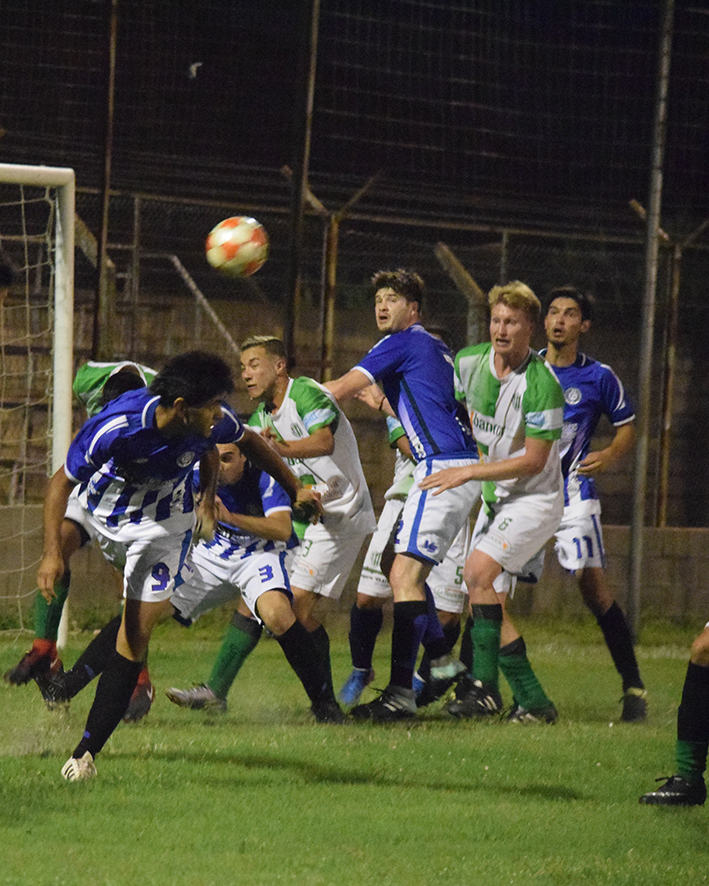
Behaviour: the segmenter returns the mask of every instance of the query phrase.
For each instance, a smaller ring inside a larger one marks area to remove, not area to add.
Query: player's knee
[[[438,618],[443,628],[444,627],[451,626],[460,621],[460,614],[443,610],[437,609]]]
[[[368,595],[359,593],[357,596],[356,601],[357,608],[364,610],[374,610],[383,608],[385,600],[384,598],[373,597]]]
[[[596,617],[604,615],[615,601],[606,581],[603,571],[598,568],[586,568],[581,571],[579,578],[579,587],[585,604]]]
[[[271,591],[261,596],[257,602],[257,611],[266,628],[276,637],[282,636],[293,624],[296,619],[295,615],[285,594],[279,591]]]

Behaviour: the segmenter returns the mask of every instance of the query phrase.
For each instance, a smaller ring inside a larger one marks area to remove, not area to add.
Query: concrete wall
[[[706,578],[709,573],[709,529],[650,529],[646,532],[644,573],[647,577],[642,590],[642,614],[644,618],[661,618],[696,621],[698,625],[709,616],[709,589]],[[12,536],[11,529],[23,526],[29,544],[17,535],[3,547],[5,557],[0,574],[0,617],[5,627],[16,623],[19,598],[26,626],[31,626],[30,610],[35,588],[33,578],[41,549],[41,507],[0,508],[0,539]],[[113,569],[107,565],[96,545],[90,545],[76,554],[72,564],[71,619],[75,627],[95,626],[116,613],[121,592],[120,580]],[[555,618],[576,618],[586,613],[574,580],[558,566],[550,543],[542,581],[534,587],[520,585],[513,604],[513,611],[525,615]],[[621,526],[606,526],[604,531],[608,557],[607,570],[609,580],[618,601],[624,606],[628,590],[627,574],[630,528]],[[333,616],[344,620],[354,597],[358,573],[356,566],[344,595]],[[26,568],[24,582],[18,587],[18,571],[23,564]]]
[[[641,594],[641,613],[644,618],[664,618],[677,621],[690,620],[700,622],[709,618],[709,584],[707,578],[709,563],[709,529],[647,528],[644,540],[643,584]],[[574,579],[559,566],[553,551],[553,544],[549,542],[544,572],[541,581],[534,588],[520,584],[514,603],[515,610],[525,615],[559,617],[576,617],[586,612]],[[625,526],[605,526],[604,533],[607,557],[607,578],[617,601],[625,608],[629,591],[629,564],[630,528]]]

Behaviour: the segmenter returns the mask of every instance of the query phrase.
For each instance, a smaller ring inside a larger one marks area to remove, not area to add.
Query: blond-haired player
[[[501,710],[502,702],[499,690],[498,665],[503,671],[514,692],[513,720],[553,722],[558,714],[534,674],[528,660],[524,641],[509,618],[503,619],[505,599],[514,577],[528,572],[528,563],[558,528],[563,509],[563,487],[559,451],[563,414],[563,394],[554,374],[529,345],[542,308],[538,299],[526,284],[516,281],[490,290],[490,342],[461,349],[454,359],[461,397],[466,402],[482,462],[436,472],[422,481],[421,488],[438,493],[474,481],[482,482],[483,505],[475,525],[470,555],[463,570],[472,608],[471,640],[474,652],[471,679],[459,685],[455,700],[447,707],[451,714],[461,717],[485,716]],[[503,573],[511,578],[502,594],[497,592]]]

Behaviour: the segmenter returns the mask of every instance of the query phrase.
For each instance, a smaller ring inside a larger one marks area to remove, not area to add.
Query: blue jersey
[[[577,474],[578,466],[588,454],[591,442],[601,416],[605,415],[615,427],[619,427],[634,420],[634,410],[621,382],[610,367],[595,360],[580,352],[571,366],[551,366],[563,389],[564,397],[564,411],[561,444],[562,470],[565,486],[565,507],[576,501],[598,499],[593,478]],[[546,349],[540,354],[545,357]]]
[[[217,490],[217,494],[226,508],[231,513],[254,517],[264,517],[279,511],[291,512],[291,502],[289,496],[273,478],[247,461],[242,478],[233,485],[220,485]],[[265,539],[226,522],[220,521],[216,525],[215,538],[211,541],[202,543],[209,550],[213,550],[221,559],[229,559],[235,556],[243,558],[253,553],[287,549],[297,546],[299,540],[293,531],[288,542]]]
[[[455,395],[453,358],[444,343],[429,333],[418,323],[406,329],[386,336],[375,345],[356,367],[373,381],[379,381],[409,440],[412,452],[416,461],[432,458],[478,457],[467,414]]]
[[[217,443],[235,443],[243,437],[245,427],[227,405],[222,405],[224,416],[213,428],[209,438],[192,432],[184,436],[168,436],[156,427],[155,414],[160,398],[144,388],[125,393],[110,403],[97,415],[86,422],[71,443],[65,464],[65,472],[69,478],[80,484],[78,501],[108,528],[118,530],[125,524],[140,524],[142,520],[160,522],[176,516],[190,514],[194,508],[191,481],[193,468],[200,457]]]

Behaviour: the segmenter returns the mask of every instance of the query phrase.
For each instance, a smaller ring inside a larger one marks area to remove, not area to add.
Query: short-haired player
[[[551,291],[545,321],[547,348],[541,352],[561,383],[564,394],[564,421],[561,444],[565,499],[562,520],[556,532],[555,549],[560,565],[576,576],[584,602],[597,620],[614,663],[622,679],[623,703],[621,719],[626,722],[637,722],[646,719],[646,693],[635,654],[629,626],[609,587],[604,571],[605,557],[600,519],[601,507],[594,479],[632,450],[634,443],[634,409],[620,380],[610,367],[595,360],[581,351],[579,345],[580,338],[592,325],[592,304],[589,297],[569,285]],[[602,450],[591,450],[591,442],[599,422],[604,414],[615,428],[612,442]]]
[[[478,460],[468,418],[456,400],[452,357],[446,345],[420,324],[424,282],[417,273],[402,269],[377,272],[372,279],[375,292],[374,305],[377,328],[385,335],[348,373],[326,385],[340,402],[353,398],[375,381],[380,384],[389,403],[406,432],[415,462],[414,482],[404,504],[388,576],[394,599],[394,613],[390,681],[381,696],[368,704],[358,705],[351,712],[355,718],[387,721],[415,717],[416,705],[412,681],[418,649],[427,631],[436,631],[428,645],[434,679],[457,672],[457,664],[451,661],[426,582],[433,566],[442,561],[479,496],[479,485],[472,483],[436,497],[423,490],[418,481],[441,467],[469,466]]]
[[[421,481],[420,486],[436,495],[482,481],[483,504],[474,528],[470,554],[463,569],[472,611],[471,635],[473,655],[471,680],[460,683],[448,710],[457,717],[484,717],[502,710],[498,669],[502,670],[513,691],[515,704],[510,719],[522,722],[554,722],[558,714],[529,665],[524,641],[503,609],[508,590],[500,587],[501,575],[512,579],[527,572],[529,562],[557,529],[563,509],[563,489],[559,451],[563,413],[563,395],[555,375],[530,346],[541,305],[528,285],[515,281],[490,290],[490,342],[461,349],[455,357],[456,374],[472,423],[483,462],[436,472]]]
[[[329,639],[326,629],[314,612],[317,599],[339,600],[351,570],[366,538],[376,526],[370,495],[362,468],[356,439],[349,421],[327,389],[309,377],[291,378],[288,373],[287,357],[283,343],[273,336],[252,336],[241,344],[241,375],[251,399],[259,403],[248,425],[258,431],[280,457],[286,460],[303,484],[315,489],[321,496],[325,516],[319,524],[305,527],[300,548],[296,551],[290,574],[294,611],[319,648],[332,686]]]
[[[201,540],[190,552],[182,574],[183,580],[171,598],[177,621],[190,626],[201,614],[240,596],[240,604],[227,631],[224,643],[227,659],[232,645],[240,640],[238,628],[255,641],[249,647],[249,651],[256,645],[263,626],[275,637],[309,697],[314,717],[320,723],[341,723],[345,720],[328,682],[324,662],[311,635],[295,617],[291,604],[292,597],[286,566],[286,551],[299,543],[293,531],[289,498],[272,478],[252,465],[234,444],[219,444],[220,466],[217,494],[218,520],[213,540]],[[226,710],[226,695],[237,673],[221,653],[208,682],[189,690],[167,689],[168,699],[183,707]]]

